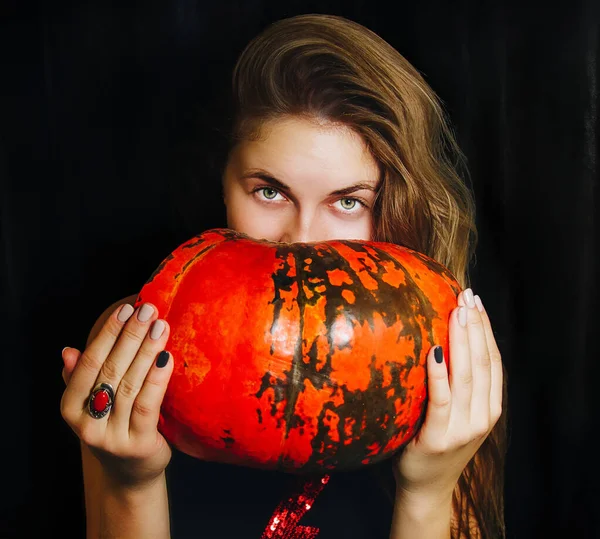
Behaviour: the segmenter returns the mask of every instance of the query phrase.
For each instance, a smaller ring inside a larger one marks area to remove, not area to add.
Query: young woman
[[[458,175],[461,156],[436,97],[419,74],[396,50],[368,29],[340,17],[317,15],[288,18],[271,26],[246,47],[233,72],[234,111],[229,152],[223,171],[223,191],[229,227],[254,237],[283,242],[305,242],[333,239],[370,239],[402,244],[431,256],[449,268],[464,287],[450,318],[450,366],[447,371],[440,346],[432,347],[427,359],[429,398],[425,421],[417,435],[396,458],[375,469],[333,476],[296,530],[281,530],[282,537],[389,537],[394,538],[503,537],[503,466],[505,437],[503,364],[481,299],[468,288],[468,265],[475,243],[474,210],[471,194]],[[188,459],[180,465],[187,480],[166,484],[172,451],[157,429],[158,415],[174,362],[185,360],[168,354],[169,326],[151,304],[133,311],[134,295],[111,306],[96,322],[83,353],[71,347],[63,350],[65,389],[61,404],[62,415],[81,440],[88,537],[162,538],[171,536],[259,538],[277,504],[275,495],[287,497],[292,483],[281,474]],[[109,383],[115,390],[114,407],[101,418],[92,417],[85,405],[97,383]],[[180,502],[186,504],[186,526],[179,525],[178,502],[172,498],[184,482],[189,486]],[[387,473],[393,487],[390,499],[383,496]],[[196,479],[194,469],[203,470]]]

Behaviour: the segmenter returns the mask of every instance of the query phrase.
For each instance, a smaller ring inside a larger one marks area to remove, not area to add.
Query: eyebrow
[[[241,176],[242,180],[253,178],[258,178],[281,190],[288,192],[292,192],[291,188],[270,174],[263,170],[250,170]],[[331,192],[328,196],[345,196],[360,190],[369,190],[373,192],[377,192],[377,187],[369,183],[363,182],[359,182],[347,187]]]

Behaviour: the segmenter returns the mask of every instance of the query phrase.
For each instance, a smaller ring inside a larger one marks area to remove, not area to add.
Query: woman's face
[[[347,127],[322,125],[303,119],[290,117],[271,121],[263,127],[260,139],[241,142],[232,152],[224,174],[224,198],[227,210],[228,227],[258,239],[285,242],[310,242],[337,239],[369,240],[372,236],[372,223],[371,214],[379,178],[378,166],[360,137]]]

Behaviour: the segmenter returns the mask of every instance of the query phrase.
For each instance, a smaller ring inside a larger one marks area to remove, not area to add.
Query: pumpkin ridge
[[[297,400],[298,392],[294,395],[289,392],[294,390],[294,386],[291,382],[290,372],[293,370],[294,360],[289,371],[284,371],[285,377],[274,377],[268,369],[263,375],[260,387],[255,396],[259,400],[268,389],[273,389],[273,402],[271,406],[271,416],[277,416],[277,403],[285,400],[283,417],[279,417],[277,422],[278,428],[283,421],[285,432],[281,437],[279,445],[280,453],[278,460],[278,465],[283,464],[283,450],[289,430],[289,423],[293,410],[293,405],[290,411],[290,402]],[[283,305],[281,291],[289,291],[293,282],[298,283],[297,276],[297,267],[293,267],[289,262],[290,248],[283,244],[276,246],[275,259],[282,262],[271,275],[274,296],[270,303],[274,305],[270,330],[272,336],[278,323]],[[302,335],[300,331],[294,350],[294,359],[301,353],[301,343]],[[274,355],[274,342],[272,341],[269,350],[270,354]],[[290,272],[294,272],[295,276],[290,276]],[[295,299],[298,304],[297,295]]]
[[[193,258],[186,262],[177,273],[173,275],[174,286],[172,287],[170,297],[171,301],[167,302],[163,311],[160,313],[162,318],[166,318],[170,311],[172,304],[172,299],[176,297],[177,293],[182,282],[182,278],[185,274],[188,268],[196,261],[208,252],[209,252],[222,242],[218,242],[216,243],[209,243],[209,245],[200,248],[198,252],[194,254]],[[192,245],[185,245],[181,247],[181,250],[195,247],[202,243],[206,243],[206,239],[203,240]]]
[[[437,261],[417,251],[412,251],[413,256],[417,258],[429,269],[443,278],[447,283],[455,294],[458,295],[461,290],[456,286],[457,280],[456,278],[448,268]]]
[[[196,253],[195,253],[193,257],[184,264],[181,269],[180,272],[175,275],[175,278],[178,278],[187,271],[188,267],[191,265],[200,257],[205,253],[213,249],[219,243],[214,243],[206,246],[202,248]],[[183,247],[184,248],[190,248],[193,246]]]
[[[282,443],[281,448],[283,449],[292,427],[292,421],[301,388],[300,380],[304,388],[304,380],[301,375],[303,356],[304,326],[305,324],[304,311],[306,303],[306,296],[303,285],[304,280],[302,276],[305,272],[302,268],[302,261],[298,252],[293,253],[296,266],[296,281],[298,288],[297,302],[299,311],[299,332],[288,377],[288,385],[291,389],[288,395],[284,417],[285,425],[285,433],[282,437]],[[284,456],[283,450],[280,459]]]
[[[167,255],[154,271],[147,280],[144,284],[146,285],[151,283],[158,274],[160,274],[168,263],[169,262],[175,258],[173,252],[172,252]]]

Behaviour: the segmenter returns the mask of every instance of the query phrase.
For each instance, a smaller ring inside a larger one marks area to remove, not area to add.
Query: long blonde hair
[[[328,15],[302,15],[275,22],[249,43],[240,56],[233,72],[233,100],[234,110],[231,148],[240,140],[256,136],[265,122],[282,116],[298,116],[348,126],[361,136],[380,167],[381,181],[373,211],[374,239],[401,244],[431,256],[446,266],[464,288],[469,285],[468,267],[473,255],[477,238],[473,197],[461,175],[466,173],[465,161],[446,119],[438,98],[416,69],[389,44],[367,28],[341,17]],[[453,501],[455,512],[459,517],[453,527],[453,537],[479,537],[470,531],[469,519],[476,520],[482,538],[504,537],[503,481],[506,428],[504,415],[461,476]]]

